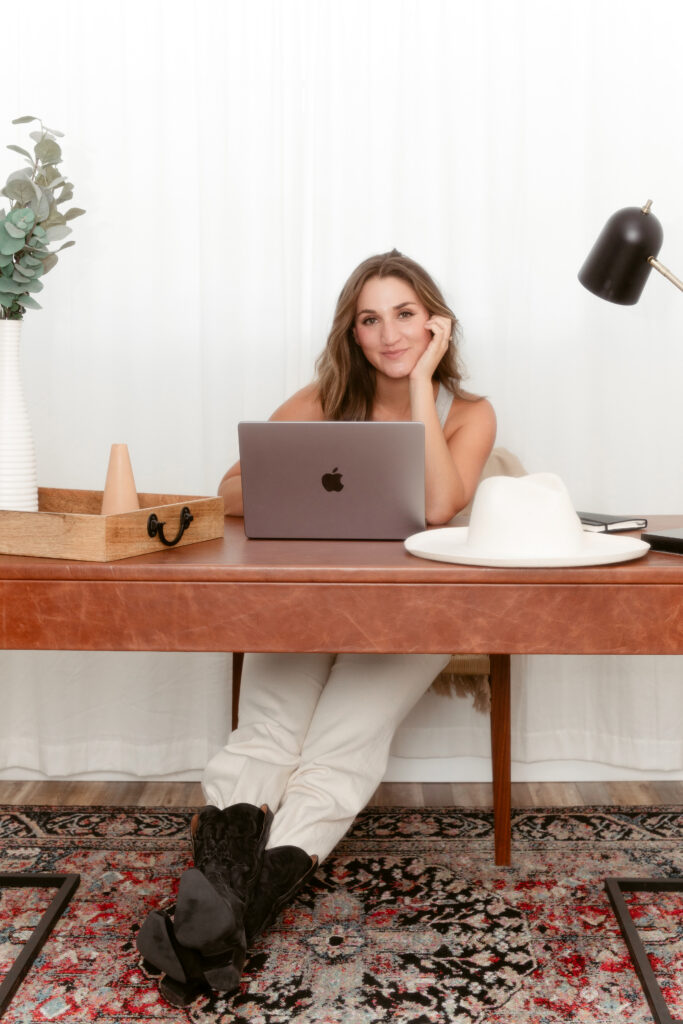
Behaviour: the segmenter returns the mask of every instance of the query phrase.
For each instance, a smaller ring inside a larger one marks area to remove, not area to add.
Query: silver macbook
[[[425,445],[424,424],[412,422],[258,422],[239,422],[238,431],[243,493],[245,533],[251,538],[340,539],[403,539],[425,527]]]

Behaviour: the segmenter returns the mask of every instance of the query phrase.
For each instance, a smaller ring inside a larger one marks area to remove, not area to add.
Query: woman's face
[[[400,277],[372,277],[365,284],[359,294],[354,325],[354,336],[369,363],[379,372],[391,378],[399,378],[408,376],[432,339],[432,333],[425,325],[431,316],[411,286]]]

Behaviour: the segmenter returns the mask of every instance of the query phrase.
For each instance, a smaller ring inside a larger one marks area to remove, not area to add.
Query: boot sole
[[[239,958],[240,967],[236,966],[232,961],[212,966],[212,961],[208,961],[202,978],[189,977],[179,958],[168,930],[173,927],[168,917],[160,911],[153,911],[146,918],[136,938],[137,948],[146,961],[166,975],[159,981],[159,990],[163,997],[174,1006],[183,1007],[188,1005],[201,995],[209,991],[209,987],[222,992],[231,992],[237,989],[240,983],[244,957]]]
[[[201,953],[211,955],[229,950],[234,945],[244,945],[244,932],[242,924],[238,925],[233,910],[198,869],[190,868],[183,873],[180,880],[174,918],[174,929],[176,938],[182,945],[196,949]]]
[[[225,966],[204,970],[204,977],[209,985],[214,989],[221,992],[230,993],[238,989],[241,981],[242,971],[231,964],[226,964]]]
[[[164,1000],[175,1007],[185,1008],[201,996],[209,993],[208,986],[200,982],[193,982],[181,983],[167,975],[159,983],[159,991]]]
[[[167,917],[159,910],[150,913],[144,921],[136,938],[137,949],[143,955],[144,959],[176,981],[182,983],[187,983],[187,976],[174,948],[168,932]]]

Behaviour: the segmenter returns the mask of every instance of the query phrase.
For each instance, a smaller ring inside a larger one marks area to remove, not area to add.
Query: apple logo
[[[326,473],[322,476],[321,481],[324,488],[328,491],[341,491],[344,486],[341,481],[342,475],[336,466],[331,473]]]

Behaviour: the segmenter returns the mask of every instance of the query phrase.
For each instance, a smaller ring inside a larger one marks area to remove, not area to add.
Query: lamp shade
[[[631,207],[624,208],[611,215],[580,270],[578,277],[582,285],[599,297],[618,304],[627,305],[635,304],[639,299],[652,267],[648,261],[650,257],[656,257],[663,241],[663,232],[660,222],[647,208]]]

